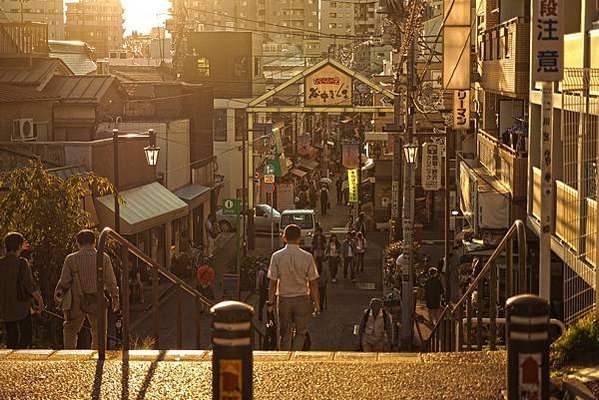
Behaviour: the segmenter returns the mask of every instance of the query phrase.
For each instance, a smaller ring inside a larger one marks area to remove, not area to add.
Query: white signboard
[[[422,170],[422,175],[421,180],[423,189],[433,191],[440,190],[442,181],[441,180],[441,147],[439,144],[431,143],[423,143]]]
[[[471,2],[468,0],[444,0],[443,47],[443,88],[449,90],[464,90],[470,88],[470,72],[471,68],[470,53],[471,31]]]
[[[533,61],[531,70],[533,81],[546,82],[559,81],[563,79],[564,65],[564,44],[563,40],[564,32],[564,13],[567,1],[563,0],[533,0],[533,19],[531,23],[533,27],[532,39],[533,55]]]
[[[275,183],[275,175],[273,174],[265,174],[264,177],[264,183],[269,184],[271,184]]]
[[[454,90],[453,109],[453,129],[460,130],[464,130],[469,129],[470,123],[470,90]]]
[[[309,75],[305,79],[305,106],[352,106],[352,77],[329,64]]]

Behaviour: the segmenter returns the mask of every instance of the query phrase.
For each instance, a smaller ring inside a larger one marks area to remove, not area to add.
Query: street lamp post
[[[402,286],[401,290],[402,298],[402,327],[401,332],[402,346],[411,349],[412,337],[412,330],[413,296],[412,292],[414,279],[413,239],[414,223],[414,197],[415,175],[415,165],[417,161],[418,144],[414,143],[409,143],[403,146],[403,151],[405,163],[405,176],[408,180],[405,184],[404,190],[403,213],[403,254],[407,254],[408,258],[407,269],[405,265],[402,270]]]

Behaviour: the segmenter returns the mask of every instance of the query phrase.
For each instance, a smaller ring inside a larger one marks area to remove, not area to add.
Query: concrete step
[[[501,391],[505,388],[505,352],[429,354],[403,353],[307,352],[254,352],[254,398],[261,399],[502,399]],[[95,351],[82,351],[24,350],[20,351],[0,350],[0,399],[68,399],[89,398],[116,399],[131,398],[166,399],[211,399],[211,351],[165,351],[139,350],[129,352],[129,361],[123,361],[121,352],[109,352],[105,361],[99,362]]]

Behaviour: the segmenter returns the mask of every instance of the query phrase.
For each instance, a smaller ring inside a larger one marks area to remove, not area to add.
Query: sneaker
[[[356,278],[352,279],[352,283],[356,283],[356,279],[354,279]]]
[[[334,277],[332,280],[332,283],[336,283],[337,281]]]

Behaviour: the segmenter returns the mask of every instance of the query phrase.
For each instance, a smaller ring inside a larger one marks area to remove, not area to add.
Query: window
[[[213,130],[213,137],[215,142],[227,142],[227,109],[214,109]]]

